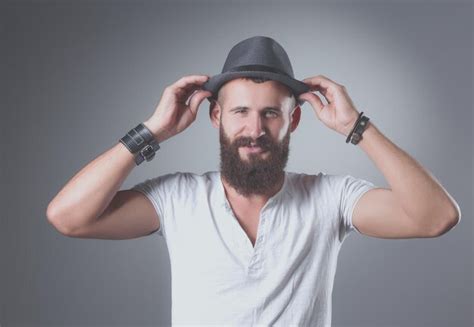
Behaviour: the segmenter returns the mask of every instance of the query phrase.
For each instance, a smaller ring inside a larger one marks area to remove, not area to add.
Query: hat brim
[[[228,72],[216,75],[212,77],[206,82],[203,84],[202,88],[207,91],[210,91],[213,95],[207,98],[216,99],[218,91],[223,84],[233,79],[241,77],[259,77],[268,78],[280,82],[290,88],[297,98],[301,93],[308,92],[310,89],[308,85],[300,81],[285,75],[264,71],[241,71],[237,72]],[[298,105],[302,105],[305,101],[297,101]]]

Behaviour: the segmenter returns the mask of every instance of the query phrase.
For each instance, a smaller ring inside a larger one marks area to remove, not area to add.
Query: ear
[[[212,99],[209,108],[209,114],[211,122],[214,127],[218,129],[220,128],[220,123],[221,109],[218,102],[216,100]]]
[[[291,122],[290,121],[291,127],[291,132],[293,132],[297,127],[299,123],[301,115],[301,109],[299,105],[297,105],[290,114],[290,118]]]

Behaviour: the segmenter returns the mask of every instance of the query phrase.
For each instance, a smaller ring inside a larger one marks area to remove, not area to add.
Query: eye
[[[274,111],[267,111],[265,114],[270,117],[277,117],[278,115],[278,113]],[[268,115],[269,114],[271,115]]]
[[[243,109],[238,109],[240,110],[235,110],[235,113],[245,112],[247,110]]]

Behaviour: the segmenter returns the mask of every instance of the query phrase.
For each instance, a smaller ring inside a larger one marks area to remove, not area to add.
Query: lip
[[[243,146],[244,151],[252,153],[256,153],[265,152],[261,147],[253,147]]]

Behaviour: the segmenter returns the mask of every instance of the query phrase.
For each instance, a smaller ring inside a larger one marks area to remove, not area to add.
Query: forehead
[[[287,87],[276,81],[271,80],[259,83],[249,80],[238,78],[225,83],[219,90],[219,97],[223,106],[228,108],[234,106],[260,107],[275,106],[286,106],[287,102],[291,100],[291,93]]]

